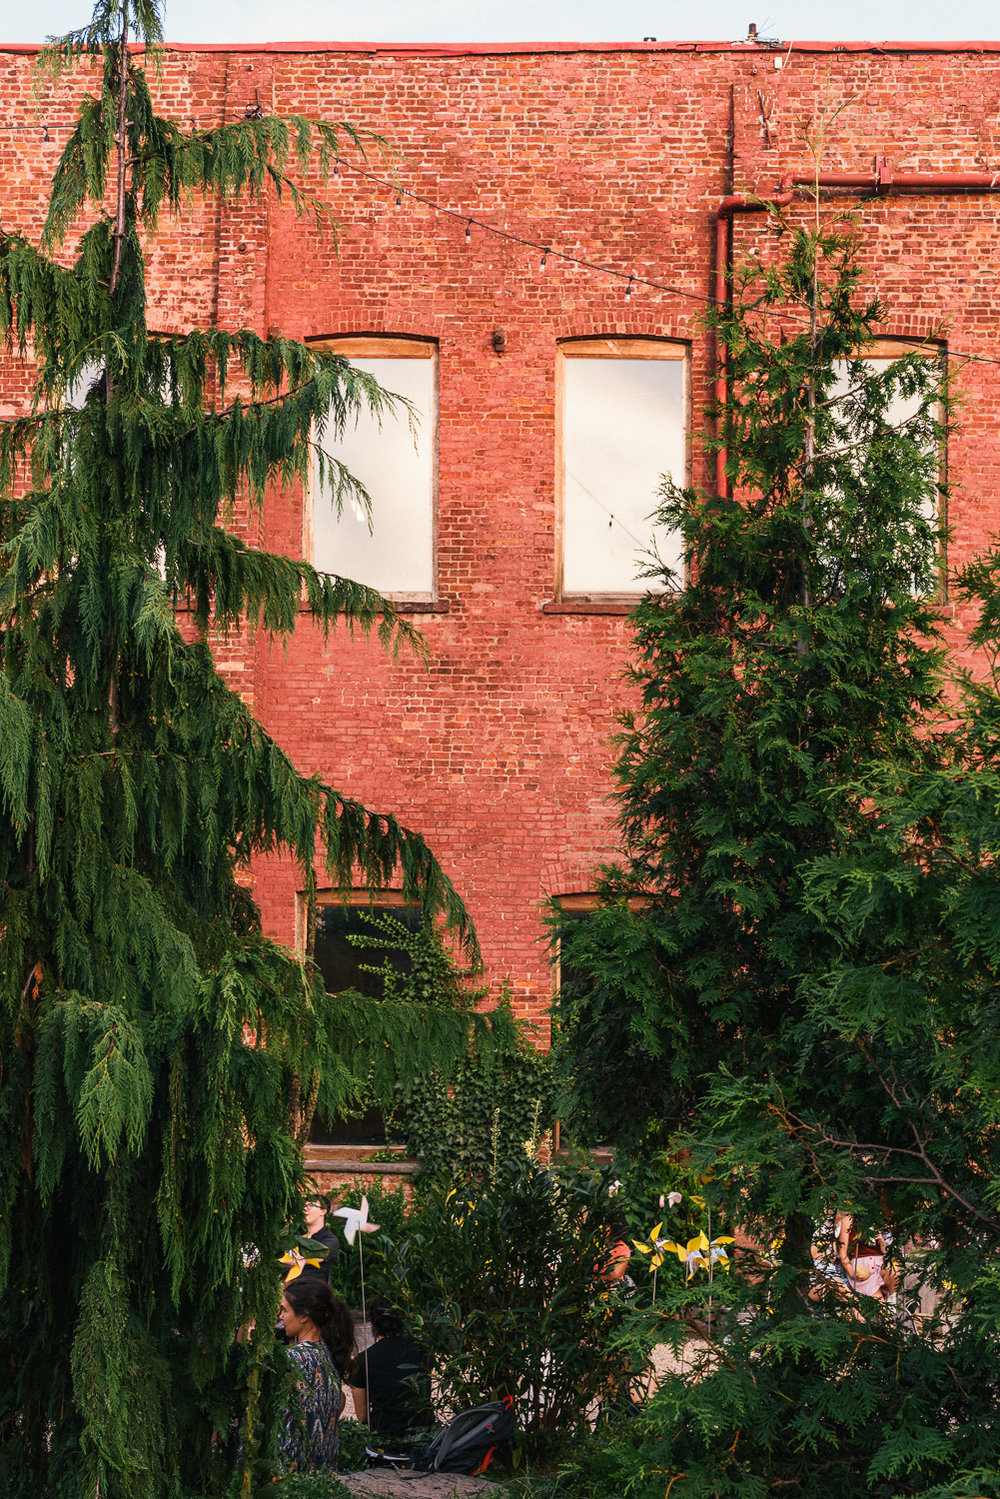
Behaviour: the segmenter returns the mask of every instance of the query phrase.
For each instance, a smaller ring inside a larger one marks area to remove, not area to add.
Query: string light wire
[[[541,254],[540,269],[545,270],[551,258],[590,272],[611,277],[626,283],[625,299],[630,302],[633,287],[640,286],[698,303],[706,307],[720,308],[725,305],[717,297],[659,281],[582,258],[493,225],[461,211],[447,207],[353,163],[343,162],[345,168],[383,190],[411,200],[443,216],[466,223],[466,242],[470,240],[473,226],[483,232]],[[1000,365],[1000,358],[960,351],[947,347],[948,360]],[[756,308],[761,315],[809,326],[808,319],[783,308]],[[928,339],[914,335],[892,334],[892,341],[918,348],[927,347]]]

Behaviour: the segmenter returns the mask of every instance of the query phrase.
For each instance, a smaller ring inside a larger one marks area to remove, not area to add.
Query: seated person
[[[390,1442],[404,1440],[415,1431],[433,1424],[433,1415],[430,1402],[430,1381],[426,1357],[417,1343],[406,1335],[403,1323],[382,1300],[376,1300],[369,1311],[376,1343],[356,1356],[348,1376],[358,1420],[367,1423],[374,1436]]]
[[[896,1292],[898,1278],[895,1271],[886,1263],[887,1245],[882,1232],[876,1232],[869,1241],[861,1240],[854,1231],[852,1214],[845,1212],[839,1215],[837,1238],[837,1253],[840,1269],[850,1287],[858,1293],[885,1302]]]

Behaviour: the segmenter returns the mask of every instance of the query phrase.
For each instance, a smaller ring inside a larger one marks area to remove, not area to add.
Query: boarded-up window
[[[317,913],[314,947],[314,959],[328,993],[339,993],[346,989],[354,989],[375,1001],[382,999],[384,983],[369,969],[381,967],[386,961],[399,973],[408,972],[411,961],[405,952],[362,946],[354,938],[370,938],[378,932],[371,919],[389,915],[412,932],[420,929],[421,908],[400,903],[372,906],[365,897],[363,904],[346,906],[338,902],[322,904]],[[370,1106],[357,1117],[328,1120],[317,1114],[309,1137],[313,1143],[358,1146],[383,1146],[399,1138],[399,1130],[381,1108]]]

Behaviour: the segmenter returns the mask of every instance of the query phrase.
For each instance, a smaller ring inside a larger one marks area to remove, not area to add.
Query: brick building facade
[[[714,376],[713,349],[699,314],[716,289],[717,251],[731,233],[738,258],[773,240],[773,220],[732,198],[786,192],[792,216],[809,211],[799,186],[814,169],[808,138],[826,127],[821,172],[859,177],[824,192],[851,205],[863,230],[872,286],[890,305],[885,338],[937,336],[960,367],[961,427],[949,442],[951,565],[962,564],[997,531],[1000,284],[994,265],[1000,167],[1000,45],[673,44],[508,47],[298,46],[168,49],[161,106],[186,125],[207,126],[253,109],[345,120],[380,133],[400,153],[392,164],[348,150],[327,192],[339,219],[339,244],[279,203],[197,206],[163,231],[152,253],[150,325],[177,330],[203,320],[324,341],[407,370],[428,395],[421,432],[426,492],[420,576],[405,577],[412,546],[401,544],[396,592],[426,639],[429,661],[384,659],[375,645],[301,627],[286,651],[248,635],[219,648],[229,675],[298,765],[424,833],[471,908],[492,980],[510,979],[521,1014],[542,1013],[551,988],[541,909],[547,896],[585,896],[594,864],[613,850],[608,770],[628,639],[626,590],[612,568],[604,579],[600,523],[583,548],[594,575],[569,560],[576,523],[565,472],[572,443],[589,467],[602,432],[571,434],[579,358],[618,376],[648,360],[663,364],[665,442],[696,483],[713,477],[697,438]],[[66,89],[33,101],[30,49],[0,47],[2,227],[36,234],[73,105]],[[320,545],[319,494],[276,493],[255,533],[267,547],[294,553]],[[296,871],[273,860],[256,869],[256,891],[269,933],[291,944],[301,935]],[[26,396],[23,369],[0,369],[0,415],[19,409]],[[622,528],[593,483],[612,547]],[[943,602],[957,652],[969,624]]]

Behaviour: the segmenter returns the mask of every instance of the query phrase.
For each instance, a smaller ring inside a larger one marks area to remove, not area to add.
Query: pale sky
[[[331,42],[499,43],[514,42],[627,42],[652,36],[660,40],[742,40],[753,20],[761,37],[781,40],[932,41],[997,39],[1000,28],[996,0],[833,0],[769,0],[705,0],[684,5],[657,0],[551,0],[384,0],[376,7],[355,0],[174,0],[166,5],[165,29],[167,41],[229,43],[278,41]],[[0,43],[34,42],[81,24],[89,17],[89,0],[42,0],[38,5],[7,6],[0,22]]]

